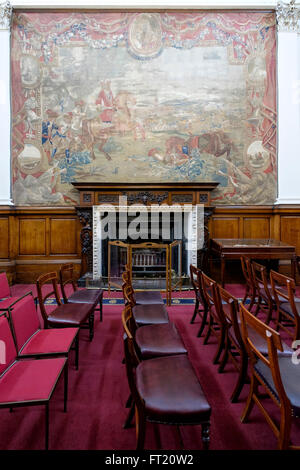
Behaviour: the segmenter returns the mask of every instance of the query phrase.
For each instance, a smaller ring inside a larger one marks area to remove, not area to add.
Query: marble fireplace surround
[[[102,271],[100,228],[100,214],[107,213],[115,210],[121,212],[132,210],[134,206],[144,205],[149,211],[166,212],[172,212],[181,211],[184,205],[184,211],[188,213],[188,229],[190,245],[189,249],[188,262],[202,268],[207,261],[207,256],[209,245],[209,236],[208,221],[213,212],[210,195],[213,190],[218,186],[218,182],[183,183],[97,183],[73,182],[73,186],[80,192],[80,206],[75,207],[82,226],[80,235],[81,241],[81,276],[87,275],[97,279],[101,277]]]

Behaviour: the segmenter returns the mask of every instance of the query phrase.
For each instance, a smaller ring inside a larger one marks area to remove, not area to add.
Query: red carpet
[[[79,371],[75,371],[73,352],[70,358],[68,412],[63,414],[63,382],[59,383],[50,405],[50,449],[81,450],[135,450],[135,427],[124,430],[122,426],[127,414],[125,404],[129,394],[124,364],[122,364],[123,352],[121,314],[122,306],[104,306],[104,320],[101,324],[97,313],[95,320],[95,335],[91,344],[88,340],[88,332],[84,330],[80,332],[80,358]],[[173,306],[168,308],[170,319],[175,322],[181,334],[203,388],[212,407],[211,449],[246,449],[251,450],[276,449],[276,439],[256,406],[253,410],[250,423],[240,424],[240,418],[250,386],[246,385],[237,404],[230,403],[229,398],[236,380],[236,372],[229,362],[223,374],[217,374],[217,366],[212,364],[216,343],[214,337],[210,340],[209,345],[203,346],[203,338],[196,338],[199,327],[198,319],[194,325],[189,324],[193,311],[193,306]],[[0,410],[0,449],[44,449],[44,412],[43,407],[16,408],[12,413],[5,409]],[[180,449],[180,442],[176,428],[162,425],[158,426],[148,424],[145,449]],[[197,450],[202,448],[200,427],[189,426],[181,428],[182,439],[186,450]],[[300,441],[300,422],[295,429],[296,438],[295,443]],[[277,408],[271,403],[275,417],[279,415]]]

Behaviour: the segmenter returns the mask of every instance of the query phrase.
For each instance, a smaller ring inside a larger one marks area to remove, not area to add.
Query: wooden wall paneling
[[[243,216],[240,216],[239,219],[239,229],[238,238],[244,238],[244,229]]]
[[[300,254],[300,216],[296,217],[294,216],[282,216],[281,219],[281,239],[282,241],[290,244],[296,246],[297,253]]]
[[[1,217],[0,220],[0,235],[1,233],[0,240],[0,258],[8,259],[9,257],[9,221],[8,217]]]
[[[46,218],[33,218],[19,218],[19,255],[46,255]]]
[[[9,207],[0,207],[0,271],[6,271],[10,279],[14,278],[14,282],[34,282],[40,273],[58,269],[62,263],[70,261],[75,264],[75,270],[79,276],[81,255],[80,232],[82,227],[75,208],[56,208]],[[296,246],[298,255],[300,255],[300,206],[247,206],[223,207],[219,206],[214,208],[214,212],[209,221],[210,238],[237,238],[241,237],[258,238],[273,238],[281,240]],[[231,283],[240,273],[233,267]],[[282,264],[279,269],[283,271],[290,266]],[[218,262],[215,268],[218,275]]]
[[[48,258],[50,256],[51,250],[51,243],[50,224],[50,218],[49,216],[45,216],[45,232],[46,250],[45,254]]]
[[[239,217],[232,217],[228,216],[224,217],[212,216],[212,227],[211,238],[239,238]]]
[[[76,231],[77,227],[77,222],[75,217],[73,218],[50,218],[50,255],[75,255],[78,253],[77,246],[77,235]]]
[[[270,218],[268,217],[244,217],[243,220],[244,234],[243,238],[252,238],[256,239],[263,238],[270,238]]]

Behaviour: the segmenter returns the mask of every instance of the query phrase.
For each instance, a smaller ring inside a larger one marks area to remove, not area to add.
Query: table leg
[[[295,254],[291,260],[291,271],[292,277],[295,281],[296,284],[296,271],[297,263],[296,256]]]
[[[224,287],[224,283],[225,267],[225,260],[224,256],[221,255],[221,286]]]

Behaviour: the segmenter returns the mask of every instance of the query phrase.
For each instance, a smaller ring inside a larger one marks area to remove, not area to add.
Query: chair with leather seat
[[[283,351],[283,345],[279,333],[261,321],[247,310],[244,305],[240,305],[243,339],[250,358],[251,370],[251,382],[250,389],[246,405],[241,418],[241,422],[246,422],[253,408],[256,403],[277,438],[277,445],[279,450],[290,449],[300,449],[300,446],[291,445],[290,438],[293,417],[300,417],[300,391],[299,387],[300,379],[300,370],[299,365],[288,356],[278,354]],[[267,394],[278,407],[280,411],[280,419],[279,426],[263,404],[261,399],[262,395],[259,392],[259,387],[263,388]],[[266,344],[268,351],[268,355],[263,355],[254,345],[249,336],[248,331],[249,327],[256,331],[261,337]]]
[[[11,330],[6,312],[0,316],[0,332],[1,344],[5,344],[5,360],[1,356],[0,367],[0,408],[8,408],[11,410],[16,407],[37,406],[45,406],[45,448],[48,449],[49,445],[49,403],[58,382],[62,374],[64,374],[64,411],[67,411],[68,366],[67,358],[63,357],[19,360],[16,356],[16,350]]]
[[[207,316],[208,310],[202,288],[201,281],[201,270],[191,264],[190,267],[190,278],[192,286],[194,290],[195,296],[195,306],[193,315],[190,323],[194,323],[196,316],[199,315],[201,322],[199,330],[197,336],[200,337],[204,329],[207,322]]]
[[[213,359],[213,363],[215,364],[219,361],[222,351],[224,348],[226,333],[226,328],[228,327],[228,323],[222,312],[218,307],[217,303],[219,300],[217,293],[217,282],[212,279],[204,273],[202,271],[201,276],[201,282],[203,294],[208,310],[209,317],[208,322],[207,331],[204,340],[203,344],[207,344],[210,337],[211,333],[216,337],[218,341],[218,345],[217,350]]]
[[[133,291],[133,295],[135,299],[135,303],[138,305],[160,304],[164,304],[164,301],[159,291],[153,291],[149,290],[145,291],[136,291],[133,289],[132,282],[129,269],[125,269],[125,270],[122,274],[123,285],[126,286],[131,286],[131,287]]]
[[[228,325],[226,333],[223,358],[222,356],[218,372],[223,372],[229,358],[238,372],[238,378],[230,399],[232,403],[237,401],[244,386],[248,379],[248,354],[241,333],[241,325],[239,313],[239,305],[238,300],[218,284],[217,287],[217,291],[219,298],[218,307],[223,310],[223,315],[227,318]],[[249,338],[262,355],[268,355],[268,350],[265,342],[256,331],[249,327],[248,330]],[[283,351],[278,354],[291,357],[294,352],[287,344],[283,343]]]
[[[141,451],[144,447],[147,421],[160,424],[174,425],[178,427],[184,425],[201,425],[203,448],[208,449],[209,445],[209,432],[211,409],[192,366],[186,354],[158,357],[141,361],[138,356],[133,339],[126,335],[124,341],[125,359],[128,383],[135,405],[135,421],[137,441],[136,449]]]
[[[276,304],[276,330],[282,329],[295,340],[300,339],[300,299],[295,299],[295,280],[271,269],[270,274],[270,278],[273,294]]]
[[[125,305],[129,304],[132,309],[132,314],[134,319],[137,326],[140,326],[154,324],[163,324],[169,322],[169,317],[166,308],[164,304],[151,304],[137,305],[135,302],[134,291],[130,285],[122,286],[124,301]]]
[[[89,303],[63,304],[59,296],[58,285],[58,278],[56,272],[51,272],[39,276],[36,282],[40,309],[44,322],[44,328],[55,328],[78,327],[81,329],[89,329],[89,338],[91,342],[94,335],[94,305]],[[57,304],[57,306],[51,312],[47,312],[46,305],[46,301],[54,296]],[[47,289],[45,287],[48,283],[52,284],[52,290]]]
[[[272,287],[268,281],[267,268],[264,266],[254,261],[251,262],[252,275],[253,281],[255,285],[257,300],[256,304],[256,308],[255,315],[263,308],[266,312],[267,316],[266,323],[269,324],[272,318],[272,312],[276,310],[276,302],[274,297],[272,293]],[[264,302],[264,305],[261,303]]]
[[[63,296],[64,303],[89,303],[94,305],[94,311],[99,310],[100,314],[100,321],[102,321],[103,313],[103,289],[92,289],[82,288],[78,289],[78,286],[74,274],[74,265],[71,263],[66,263],[61,266],[59,273],[61,291]],[[73,292],[67,297],[66,290],[66,286],[71,286]],[[97,309],[96,307],[99,303],[99,308]]]
[[[163,324],[146,325],[137,328],[132,313],[132,307],[128,305],[122,310],[122,321],[125,334],[135,343],[138,356],[142,360],[150,359],[155,357],[159,357],[183,354],[188,354],[184,344],[174,323],[171,322]],[[129,412],[124,428],[128,427],[134,412],[134,403]],[[133,401],[129,398],[126,405],[128,408]]]
[[[45,329],[41,329],[40,324],[40,320],[35,305],[34,299],[31,293],[27,293],[21,298],[11,304],[8,308],[8,314],[17,351],[17,356],[19,359],[24,358],[32,358],[57,357],[59,356],[68,357],[72,346],[74,343],[75,355],[75,361],[76,369],[78,369],[79,353],[79,345],[78,336],[79,328],[69,328],[65,329],[59,328]]]
[[[174,323],[170,322],[162,324],[151,324],[142,326],[137,329],[133,317],[131,305],[127,305],[123,310],[122,315],[122,322],[126,334],[134,340],[136,344],[139,356],[143,360],[151,358],[169,355],[186,354],[187,351],[176,327]]]
[[[255,284],[253,279],[253,275],[251,265],[251,259],[245,256],[240,256],[242,270],[246,285],[245,293],[242,302],[245,303],[249,296],[250,301],[249,308],[250,312],[255,302],[256,296],[256,291]]]
[[[217,287],[217,294],[219,298],[217,305],[217,308],[222,310],[223,314],[226,319],[227,326],[225,332],[224,353],[219,365],[218,372],[222,373],[227,363],[229,358],[238,372],[238,378],[230,398],[231,402],[237,402],[244,385],[247,380],[248,356],[242,338],[240,328],[239,315],[238,317],[239,307],[238,300],[218,284]]]

